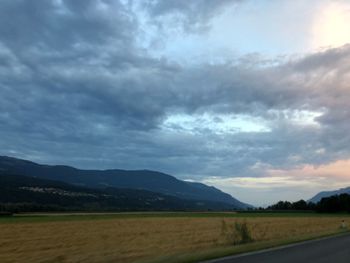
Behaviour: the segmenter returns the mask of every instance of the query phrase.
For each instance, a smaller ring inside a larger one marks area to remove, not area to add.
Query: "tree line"
[[[300,211],[308,211],[325,212],[329,213],[342,212],[350,212],[350,194],[339,194],[341,195],[336,195],[328,197],[323,198],[317,203],[307,202],[304,200],[300,200],[296,202],[282,201],[277,202],[277,203],[266,208],[266,210],[284,210],[291,211],[295,210]]]

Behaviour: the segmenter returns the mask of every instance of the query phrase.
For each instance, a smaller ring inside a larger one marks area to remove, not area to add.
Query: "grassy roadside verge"
[[[191,253],[179,254],[175,254],[170,256],[162,257],[149,261],[141,261],[137,263],[160,263],[164,262],[171,263],[191,263],[200,262],[217,259],[229,256],[232,256],[245,253],[254,252],[266,249],[275,248],[288,245],[306,241],[315,240],[323,238],[332,237],[338,236],[350,233],[350,230],[341,230],[330,232],[323,233],[319,235],[315,235],[301,236],[288,239],[268,241],[255,242],[247,244],[211,249],[206,251],[202,251]]]

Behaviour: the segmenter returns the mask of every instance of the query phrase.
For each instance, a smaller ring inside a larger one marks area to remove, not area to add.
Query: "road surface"
[[[311,263],[350,263],[350,234],[311,241],[309,241],[273,249],[269,249],[230,257],[208,261],[205,263]]]

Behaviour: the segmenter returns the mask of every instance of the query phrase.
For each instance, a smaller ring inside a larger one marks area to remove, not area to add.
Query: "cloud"
[[[261,206],[265,207],[275,203],[280,200],[285,201],[297,201],[301,199],[308,200],[322,190],[333,190],[338,189],[344,186],[344,184],[349,184],[350,180],[338,180],[333,177],[308,177],[299,176],[297,179],[293,176],[288,176],[284,175],[280,177],[270,177],[270,176],[255,178],[257,177],[243,177],[221,178],[205,178],[202,182],[219,188],[257,206]]]
[[[325,164],[321,164],[316,166],[314,165],[307,165],[293,169],[289,170],[276,170],[272,169],[266,172],[267,174],[273,177],[278,176],[286,176],[294,178],[302,177],[325,178],[329,178],[333,177],[339,179],[350,180],[349,167],[350,169],[350,160],[338,160],[331,163]],[[323,149],[320,149],[319,153],[323,154],[325,153]]]
[[[227,7],[234,5],[243,1],[244,0],[209,0],[211,1],[201,0],[190,1],[182,0],[170,0],[166,1],[156,0],[149,0],[144,2],[143,6],[147,11],[153,21],[161,24],[161,21],[165,18],[172,20],[174,24],[181,25],[186,31],[201,31],[208,28],[210,20],[216,15],[223,11]]]
[[[239,196],[245,200],[259,206],[265,206],[273,203],[279,200],[283,200],[296,201],[301,199],[308,200],[320,191],[333,190],[338,189],[350,184],[350,177],[348,172],[350,167],[350,160],[339,160],[331,163],[315,166],[311,165],[307,165],[291,169],[275,169],[271,167],[260,167],[260,177],[233,177],[229,178],[215,177],[209,177],[202,180],[203,183],[216,186],[228,192]]]
[[[350,158],[350,114],[348,109],[350,94],[349,88],[350,46],[348,45],[301,56],[292,56],[268,62],[262,57],[254,55],[234,58],[215,63],[185,64],[171,62],[167,57],[156,58],[138,41],[144,30],[137,11],[127,3],[116,1],[31,1],[2,1],[0,13],[0,153],[51,163],[64,163],[86,168],[100,168],[151,169],[164,171],[183,178],[202,180],[211,176],[222,178],[262,178],[266,170],[289,171],[310,165],[323,165]],[[163,17],[178,12],[195,23],[206,23],[223,8],[239,1],[213,1],[208,5],[201,1],[164,1],[158,2],[145,2],[149,12],[162,21]],[[196,7],[201,13],[192,18]]]

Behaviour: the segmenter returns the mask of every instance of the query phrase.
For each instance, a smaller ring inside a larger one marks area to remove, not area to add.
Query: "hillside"
[[[85,170],[77,169],[72,167],[59,165],[55,166],[38,164],[30,161],[4,156],[0,158],[0,171],[10,174],[17,174],[45,179],[65,182],[74,185],[92,188],[107,188],[107,187],[145,190],[172,196],[182,199],[207,201],[224,203],[228,204],[234,209],[245,209],[251,206],[241,202],[230,195],[219,190],[214,187],[211,187],[204,184],[181,181],[172,176],[159,172],[144,170],[132,171],[120,170],[116,169],[110,170]]]
[[[99,190],[80,187],[60,182],[24,176],[14,175],[9,175],[0,173],[0,210],[39,211],[131,211],[170,211],[179,210],[183,211],[190,210],[198,211],[207,210],[229,210],[233,208],[228,204],[216,202],[187,200],[181,199],[175,197],[143,190],[107,188]]]
[[[308,200],[310,202],[316,203],[320,201],[323,198],[332,196],[336,195],[345,194],[350,194],[350,187],[346,187],[348,188],[342,188],[338,190],[330,191],[323,191],[315,195],[315,196]]]

